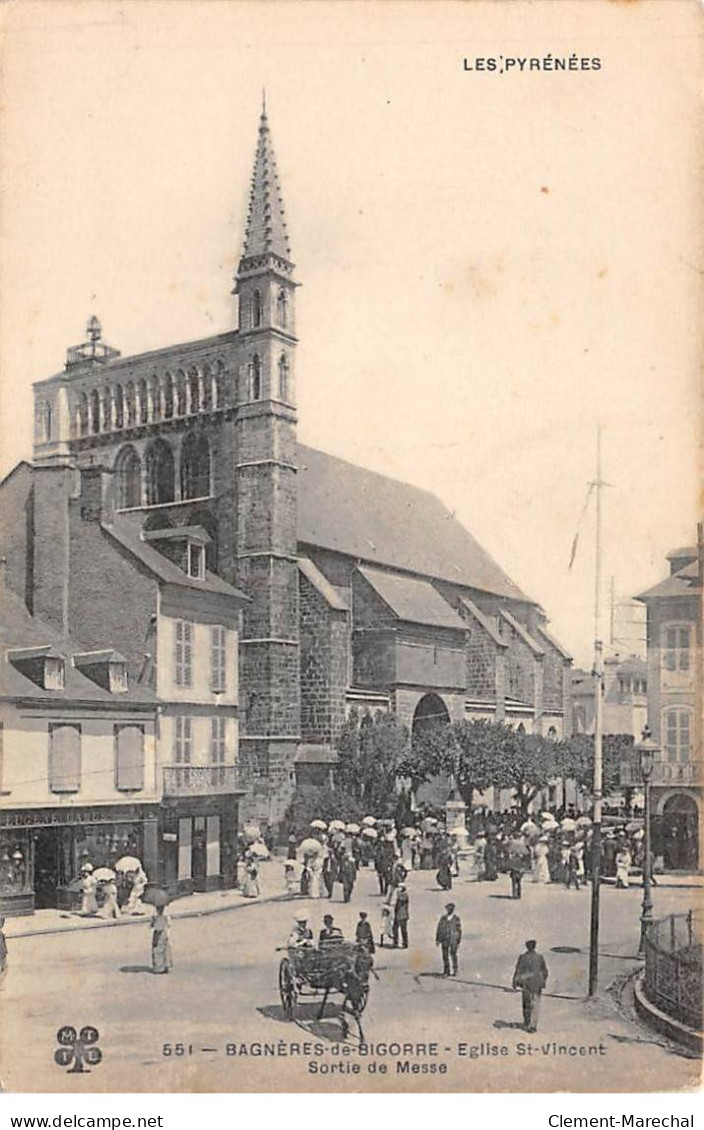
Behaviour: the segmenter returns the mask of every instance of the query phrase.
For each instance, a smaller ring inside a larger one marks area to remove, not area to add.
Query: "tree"
[[[408,746],[408,730],[391,714],[379,711],[374,716],[367,714],[360,717],[358,711],[352,711],[340,734],[337,744],[338,762],[335,773],[335,790],[354,798],[364,813],[380,816],[392,814],[398,802],[397,782],[403,774],[401,769]]]
[[[591,793],[593,789],[594,757],[594,734],[576,734],[559,744],[557,775],[575,780],[581,789]],[[628,734],[608,734],[603,737],[602,744],[603,766],[603,791],[605,795],[620,789],[620,769],[623,757],[633,749],[634,737]]]

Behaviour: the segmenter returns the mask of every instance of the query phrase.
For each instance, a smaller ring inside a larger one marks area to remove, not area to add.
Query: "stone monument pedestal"
[[[457,840],[460,858],[467,858],[471,852],[468,833],[465,825],[466,803],[459,799],[448,799],[445,805],[446,823],[447,832]]]

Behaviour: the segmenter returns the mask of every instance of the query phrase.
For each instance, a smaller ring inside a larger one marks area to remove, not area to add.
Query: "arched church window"
[[[82,437],[88,434],[89,419],[87,394],[83,391],[78,398],[78,435]]]
[[[136,421],[136,402],[135,389],[133,384],[130,380],[127,385],[125,391],[125,405],[126,421],[127,427],[131,427],[135,425]]]
[[[260,327],[262,323],[262,317],[263,313],[261,292],[258,289],[254,291],[252,299],[252,324],[254,328]]]
[[[145,424],[148,422],[149,414],[148,391],[147,382],[145,378],[141,378],[138,388],[139,410],[139,420],[140,424]]]
[[[121,449],[118,455],[115,466],[117,481],[117,509],[125,509],[141,506],[141,460],[135,448],[130,445]]]
[[[289,384],[289,363],[286,354],[282,353],[279,359],[278,365],[279,381],[279,399],[287,403],[290,399]]]
[[[90,396],[90,429],[92,434],[96,434],[100,432],[101,428],[100,399],[99,394],[97,389],[92,389]]]
[[[254,401],[260,400],[262,395],[262,368],[261,359],[258,354],[254,354],[250,367],[250,398]]]
[[[190,404],[190,413],[197,413],[201,410],[200,399],[199,372],[195,367],[191,367],[188,373],[188,385]]]
[[[115,426],[119,429],[123,428],[124,424],[124,396],[122,386],[118,384],[115,388],[114,393],[114,408]]]
[[[181,450],[181,499],[207,498],[211,494],[210,473],[210,451],[207,437],[202,433],[190,432],[184,441]]]
[[[164,393],[163,408],[163,414],[165,419],[171,419],[174,414],[174,406],[175,396],[173,375],[169,372],[165,373],[163,393]]]
[[[278,293],[277,300],[277,310],[278,324],[283,328],[287,327],[288,321],[288,295],[285,288],[281,288]]]
[[[181,416],[185,415],[187,410],[187,405],[186,378],[183,370],[178,370],[176,380],[176,415]]]
[[[175,491],[174,458],[170,447],[163,439],[156,439],[146,450],[146,475],[147,505],[154,505],[168,503],[174,501]]]
[[[212,376],[210,366],[206,363],[203,367],[203,399],[202,408],[204,412],[209,412],[212,407]]]
[[[149,390],[151,411],[150,416],[151,420],[156,421],[160,420],[162,408],[161,401],[161,392],[159,379],[156,373],[150,378]]]

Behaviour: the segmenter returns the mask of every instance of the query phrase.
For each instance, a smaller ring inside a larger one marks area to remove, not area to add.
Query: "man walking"
[[[517,961],[513,976],[512,986],[515,990],[520,988],[522,992],[522,1004],[524,1023],[527,1032],[534,1033],[537,1029],[541,994],[548,980],[548,970],[543,956],[536,951],[536,941],[532,939],[525,942],[526,952],[521,954]]]
[[[461,941],[462,933],[461,920],[455,913],[455,903],[448,903],[445,908],[445,912],[438,921],[436,932],[436,944],[441,946],[443,962],[443,977],[454,976],[458,973],[458,951]]]
[[[340,872],[339,876],[343,887],[343,900],[346,904],[350,901],[357,875],[357,866],[354,858],[351,852],[346,852],[340,864]]]
[[[393,934],[393,945],[397,947],[400,933],[402,940],[402,948],[408,949],[409,896],[405,884],[402,883],[396,888],[397,894],[394,913]]]

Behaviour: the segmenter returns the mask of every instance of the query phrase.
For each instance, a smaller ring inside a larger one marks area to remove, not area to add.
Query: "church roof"
[[[504,572],[437,497],[426,491],[353,464],[323,452],[298,445],[299,500],[298,539],[300,543],[333,550],[372,564],[385,565],[511,599],[533,603]]]
[[[466,624],[428,581],[361,565],[358,571],[372,587],[399,620],[409,623],[466,631]]]
[[[290,248],[274,151],[265,107],[263,108],[259,125],[259,130],[251,188],[243,256],[243,260],[271,253],[285,260],[290,260]]]

